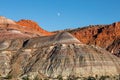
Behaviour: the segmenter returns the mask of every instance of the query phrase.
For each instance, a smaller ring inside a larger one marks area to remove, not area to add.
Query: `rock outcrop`
[[[46,31],[47,30],[44,30],[40,27],[39,26],[36,22],[29,20],[25,20],[23,19],[17,22],[16,23],[22,26],[27,26],[25,27],[28,31],[28,29],[31,31],[35,31],[32,33],[39,33],[37,34],[42,33],[43,36],[47,36],[55,34],[54,33]]]
[[[17,38],[15,39],[20,38],[28,38],[32,37],[32,34],[27,34],[23,31],[22,30],[23,26],[20,26],[15,23],[15,21],[8,19],[4,17],[0,16],[0,41],[3,40],[8,39],[12,39]]]
[[[11,76],[13,80],[14,79],[21,79],[27,77],[32,80],[37,76],[39,78],[47,78],[51,79],[56,78],[61,75],[64,79],[72,75],[79,78],[80,77],[84,77],[93,76],[98,75],[96,76],[109,75],[113,75],[111,76],[118,75],[120,72],[120,59],[117,57],[111,54],[105,50],[99,47],[93,46],[89,46],[82,43],[69,33],[66,32],[62,32],[52,36],[35,38],[31,39],[19,39],[7,40],[0,42],[0,52],[0,73],[2,77],[2,78],[6,78],[6,76]]]
[[[110,49],[107,49],[111,46],[115,46],[110,44],[114,44],[117,39],[119,40],[120,36],[120,22],[115,22],[117,23],[114,23],[110,25],[93,25],[83,28],[73,30],[69,31],[71,33],[78,39],[82,42],[86,44],[90,44],[91,46],[91,44],[99,46],[108,50],[111,51]],[[117,44],[119,45],[118,47],[119,49],[120,43]],[[112,52],[115,53],[117,52]],[[115,49],[114,51],[116,51]],[[117,46],[116,47],[117,49]]]
[[[26,38],[31,38],[41,36],[46,36],[54,34],[49,32],[48,32],[44,30],[37,25],[37,23],[35,23],[29,20],[24,20],[17,22],[14,21],[10,19],[8,19],[2,16],[0,16],[0,40],[11,39]]]
[[[8,79],[15,80],[37,80],[41,78],[43,79],[43,80],[47,78],[52,80],[57,78],[57,79],[62,77],[62,78],[66,79],[67,78],[74,77],[76,78],[71,80],[85,78],[91,76],[101,80],[100,76],[107,76],[107,78],[111,78],[111,76],[113,80],[119,80],[120,78],[119,73],[120,75],[120,58],[116,57],[120,55],[120,32],[119,34],[120,27],[120,23],[115,23],[111,25],[107,25],[103,26],[104,25],[93,26],[86,28],[71,30],[67,32],[63,31],[56,33],[57,34],[50,33],[40,28],[37,24],[32,21],[28,20],[22,20],[18,22],[8,19],[4,17],[0,17],[0,80],[4,80]],[[88,44],[90,45],[85,45]]]
[[[16,24],[15,21],[14,21],[10,19],[5,18],[7,17],[2,16],[0,16],[0,24]]]
[[[107,50],[111,52],[113,54],[119,57],[120,57],[120,38],[118,38],[114,40],[112,44],[108,46]]]

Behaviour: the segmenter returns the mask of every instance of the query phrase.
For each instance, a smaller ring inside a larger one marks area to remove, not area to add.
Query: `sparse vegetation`
[[[50,80],[46,78],[46,79],[43,80]]]
[[[111,77],[107,76],[101,76],[99,80],[105,80]]]
[[[120,75],[110,76],[106,75],[102,76],[96,75],[93,77],[94,76],[82,77],[76,77],[75,75],[71,75],[66,78],[68,79],[63,79],[63,76],[61,75],[59,75],[55,78],[46,78],[42,79],[38,77],[40,76],[36,76],[33,80],[120,80]],[[28,78],[30,77],[29,76],[26,76],[21,79],[23,80],[32,80]],[[6,79],[7,79],[7,78],[6,77]]]
[[[2,78],[6,79],[12,79],[12,75],[9,75],[9,74],[5,77]]]
[[[77,80],[79,78],[73,75],[69,75],[71,76],[68,76],[67,80]]]
[[[23,80],[30,80],[29,77],[30,76],[26,76],[21,79]]]
[[[87,79],[88,80],[96,80],[96,78],[94,77],[89,76]]]
[[[41,79],[37,76],[32,80],[43,80]]]
[[[57,78],[59,80],[63,80],[62,76],[60,75],[58,75]]]

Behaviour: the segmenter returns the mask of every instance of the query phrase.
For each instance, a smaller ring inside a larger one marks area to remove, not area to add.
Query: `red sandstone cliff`
[[[112,50],[108,49],[110,46],[115,46],[111,44],[116,43],[114,42],[120,38],[120,22],[115,22],[117,23],[114,23],[110,25],[95,25],[83,28],[81,28],[69,31],[74,35],[74,36],[82,42],[86,44],[91,44],[96,45],[109,50],[110,51]],[[115,52],[113,52],[115,55],[116,52],[117,51],[118,52],[119,47],[118,49],[116,45],[117,50],[114,50]],[[120,45],[120,43],[118,43],[116,44]],[[120,52],[119,53],[120,55]]]

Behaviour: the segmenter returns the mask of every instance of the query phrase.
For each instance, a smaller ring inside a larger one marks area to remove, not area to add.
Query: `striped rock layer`
[[[21,39],[5,40],[0,42],[0,75],[4,77],[8,75],[11,75],[13,79],[19,79],[27,75],[28,75],[31,80],[32,80],[37,76],[41,78],[55,78],[60,75],[65,78],[71,75],[73,75],[77,77],[79,77],[84,76],[82,77],[92,76],[99,75],[97,76],[106,75],[118,75],[120,72],[120,59],[117,57],[111,54],[105,50],[101,48],[96,46],[92,46],[86,45],[82,43],[70,34],[71,33],[66,32],[62,32],[52,36],[46,37],[42,37],[30,39]]]

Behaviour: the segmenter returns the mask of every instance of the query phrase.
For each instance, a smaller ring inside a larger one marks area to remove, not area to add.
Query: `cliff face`
[[[100,25],[92,26],[84,28],[72,30],[70,32],[78,39],[82,42],[86,44],[91,44],[99,46],[106,49],[110,51],[110,49],[107,49],[111,46],[115,46],[110,44],[112,44],[116,42],[114,41],[120,38],[120,22],[116,22],[118,23],[114,23],[110,25]],[[116,53],[116,49],[115,51],[114,49],[115,52],[111,52],[113,53]],[[119,42],[118,45],[120,45]]]
[[[62,76],[65,80],[68,76],[82,77],[85,77],[99,75],[97,76],[108,75],[116,75],[120,73],[120,63],[119,65],[120,59],[115,56],[111,54],[105,50],[99,47],[93,46],[89,46],[82,43],[74,37],[69,33],[65,32],[51,36],[35,38],[26,40],[23,39],[7,40],[0,42],[0,52],[0,73],[2,77],[1,79],[8,77],[6,76],[11,76],[12,78],[12,80],[15,79],[21,79],[27,77],[32,80],[37,76],[39,78],[52,78],[50,79],[57,78],[58,76]]]

